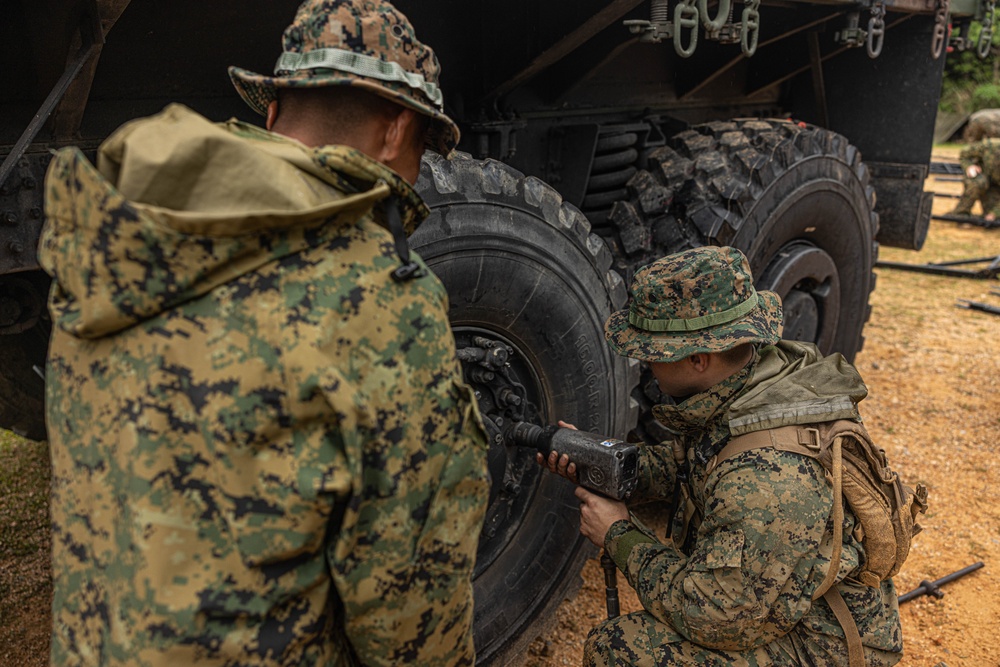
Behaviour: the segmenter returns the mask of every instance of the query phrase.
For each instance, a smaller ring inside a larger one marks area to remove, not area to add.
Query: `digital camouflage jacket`
[[[959,157],[963,172],[973,165],[977,165],[982,168],[983,172],[992,184],[1000,185],[1000,141],[985,139],[968,146],[962,150]]]
[[[706,467],[731,436],[781,426],[859,417],[856,405],[868,392],[856,370],[838,354],[823,358],[812,344],[780,341],[776,346],[764,346],[742,373],[675,406],[658,405],[653,414],[679,437],[687,453],[693,517],[685,545],[682,517],[675,517],[671,543],[665,543],[636,521],[617,521],[606,536],[606,548],[636,590],[646,610],[662,627],[645,630],[664,644],[687,641],[710,650],[703,653],[679,646],[675,657],[681,665],[685,656],[693,656],[691,664],[714,664],[711,650],[737,652],[740,664],[846,664],[847,650],[843,632],[826,601],[810,599],[827,573],[832,553],[832,490],[818,461],[764,447],[725,459],[706,477]],[[891,580],[871,589],[849,577],[865,557],[862,547],[853,534],[855,519],[846,506],[838,586],[854,617],[864,644],[879,652],[879,664],[895,662],[902,647],[896,595]],[[637,500],[673,498],[678,469],[669,442],[642,449]]]
[[[171,106],[159,115],[127,124],[103,144],[96,169],[75,149],[60,150],[48,171],[41,261],[54,280],[50,298],[53,332],[46,374],[48,423],[54,474],[52,504],[54,581],[52,665],[311,665],[473,665],[471,573],[487,495],[486,444],[475,402],[460,379],[443,286],[432,274],[403,283],[389,278],[400,262],[382,218],[382,201],[393,191],[402,200],[403,218],[411,230],[428,212],[415,191],[392,171],[343,146],[314,149],[239,122],[215,125],[183,107]]]

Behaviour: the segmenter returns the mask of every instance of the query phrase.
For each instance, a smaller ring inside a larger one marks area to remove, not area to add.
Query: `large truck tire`
[[[48,277],[40,271],[0,276],[0,367],[0,426],[32,440],[46,440],[44,400],[44,371],[49,335],[51,327],[47,317],[45,297],[48,287]]]
[[[842,135],[820,128],[782,120],[743,120],[707,123],[673,136],[668,146],[655,149],[648,157],[648,169],[637,172],[627,183],[629,198],[616,202],[610,213],[610,233],[605,236],[615,255],[615,267],[630,280],[636,269],[664,255],[703,245],[726,245],[740,248],[749,259],[757,288],[777,292],[783,301],[783,338],[815,342],[824,353],[840,352],[851,361],[863,344],[862,329],[870,314],[869,297],[875,283],[873,270],[877,254],[878,215],[874,212],[875,194],[859,152]],[[664,400],[649,370],[645,370],[635,397],[641,408],[636,438],[655,443],[669,436],[652,416],[650,407]]]
[[[500,665],[517,660],[532,640],[548,628],[558,604],[577,593],[583,561],[595,552],[579,534],[578,504],[572,484],[537,467],[532,452],[505,449],[500,431],[505,420],[515,418],[550,424],[561,418],[583,429],[622,437],[632,428],[638,413],[629,396],[638,378],[638,366],[612,353],[604,342],[603,325],[610,312],[623,306],[627,295],[620,277],[609,269],[612,259],[603,241],[590,234],[589,222],[550,187],[497,161],[478,161],[459,153],[451,161],[428,155],[417,186],[432,213],[411,238],[411,246],[443,282],[451,299],[449,315],[468,381],[473,386],[492,440],[489,458],[491,481],[490,505],[480,542],[474,579],[477,664]],[[506,369],[488,373],[470,361],[476,348],[492,343],[511,352]],[[506,402],[517,391],[516,405]]]
[[[0,336],[0,366],[4,370],[0,374],[0,422],[4,427],[26,438],[40,441],[46,439],[44,400],[44,381],[35,369],[44,369],[47,334],[34,328],[25,332]]]
[[[630,199],[616,203],[610,216],[616,230],[618,268],[627,273],[661,256],[698,245],[727,245],[739,248],[748,256],[757,288],[778,292],[784,304],[784,338],[815,342],[824,353],[840,352],[852,360],[863,344],[862,329],[870,314],[869,297],[875,282],[873,270],[877,254],[878,215],[874,212],[874,190],[858,150],[842,136],[822,128],[781,120],[742,120],[710,123],[684,131],[649,156],[649,169],[637,173],[629,182]]]

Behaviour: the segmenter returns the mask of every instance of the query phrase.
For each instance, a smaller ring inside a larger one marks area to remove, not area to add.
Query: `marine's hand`
[[[591,493],[582,487],[578,487],[574,493],[580,501],[580,532],[598,547],[603,548],[605,537],[612,524],[620,520],[628,520],[629,516],[628,510],[624,503],[599,495]]]
[[[564,454],[560,455],[557,451],[554,450],[549,453],[548,457],[543,456],[540,452],[536,454],[536,462],[546,468],[550,471],[566,478],[573,482],[578,484],[577,469],[575,463],[571,462],[568,455]]]
[[[974,178],[982,173],[982,168],[978,165],[970,165],[966,171],[966,175],[970,178]]]
[[[577,469],[575,464],[571,462],[568,456],[564,454],[560,456],[554,449],[546,458],[540,453],[536,454],[536,462],[552,472],[560,475],[577,484],[578,484]],[[560,427],[575,430],[579,430],[572,424],[560,420],[557,422]]]

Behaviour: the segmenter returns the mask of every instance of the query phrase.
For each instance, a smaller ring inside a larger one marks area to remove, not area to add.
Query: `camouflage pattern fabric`
[[[388,2],[381,0],[306,0],[299,8],[293,21],[284,32],[282,40],[283,51],[272,76],[261,75],[238,67],[229,67],[230,78],[241,96],[258,114],[265,115],[269,103],[277,98],[277,88],[356,86],[425,115],[431,119],[426,140],[428,147],[446,157],[458,143],[461,134],[455,122],[444,113],[443,97],[439,85],[440,66],[432,49],[419,41],[409,20]]]
[[[40,260],[54,280],[49,303],[54,327],[46,375],[47,418],[53,462],[52,506],[54,591],[51,663],[60,666],[473,665],[471,573],[488,491],[485,437],[474,399],[461,381],[443,286],[432,274],[402,283],[389,278],[399,261],[391,234],[383,227],[382,200],[395,192],[411,229],[427,211],[415,192],[391,170],[344,146],[313,149],[238,122],[217,126],[175,105],[158,116],[128,124],[102,145],[98,171],[75,149],[62,149],[49,166]]]
[[[977,142],[985,138],[1000,138],[1000,109],[982,109],[971,114],[963,134],[963,141],[967,143],[972,143]]]
[[[638,270],[630,287],[629,308],[612,314],[605,324],[606,339],[615,353],[649,362],[668,362],[680,360],[696,353],[723,351],[748,342],[774,343],[780,336],[781,312],[780,298],[774,293],[754,290],[748,261],[739,249],[728,247],[702,247],[664,257]]]
[[[687,457],[682,469],[675,462],[670,441],[641,450],[639,486],[632,502],[671,498],[680,473],[689,479],[689,538],[684,537],[684,517],[676,517],[668,544],[635,520],[615,522],[606,536],[605,546],[638,594],[645,610],[603,623],[592,631],[586,644],[584,665],[847,665],[847,647],[841,627],[825,600],[811,598],[825,575],[833,556],[832,494],[820,463],[795,454],[760,448],[733,456],[707,475],[706,468],[730,438],[733,407],[742,401],[741,419],[761,409],[772,421],[781,407],[770,401],[779,385],[786,394],[785,421],[806,424],[827,421],[823,410],[803,410],[806,405],[835,405],[832,394],[824,396],[825,386],[838,390],[861,381],[855,372],[838,379],[829,377],[841,365],[826,363],[812,344],[781,341],[773,346],[762,346],[745,369],[717,385],[678,404],[657,406],[653,414],[678,437]],[[852,533],[856,518],[846,508],[837,585],[859,627],[868,665],[894,665],[900,658],[902,644],[895,590],[891,579],[872,589],[850,578],[864,558],[863,547]],[[847,397],[866,395],[863,386],[854,386]],[[758,402],[744,400],[758,395]]]
[[[970,214],[976,202],[981,202],[984,215],[991,213],[1000,217],[1000,141],[984,140],[966,147],[960,154],[960,163],[964,173],[971,165],[978,165],[983,172],[970,179],[966,173],[963,181],[963,193],[952,214]]]

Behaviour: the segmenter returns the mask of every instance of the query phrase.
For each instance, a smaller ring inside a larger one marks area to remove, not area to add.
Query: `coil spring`
[[[651,22],[654,24],[661,24],[666,23],[669,19],[669,9],[667,0],[652,0],[651,7]]]
[[[601,135],[598,139],[585,196],[582,203],[582,210],[596,231],[609,225],[608,217],[614,202],[628,198],[626,184],[637,171],[636,165],[639,155],[636,145],[638,141],[638,134],[634,132],[617,132]]]

